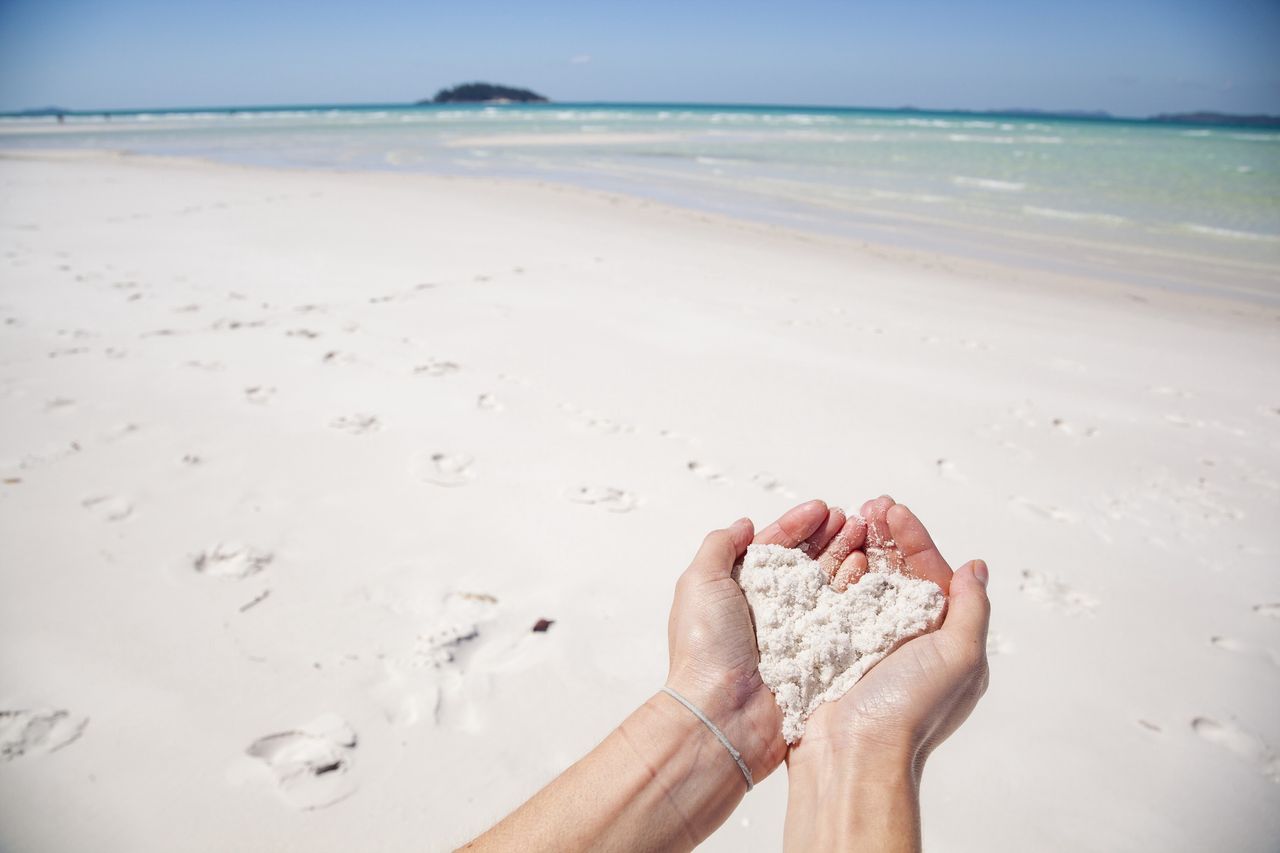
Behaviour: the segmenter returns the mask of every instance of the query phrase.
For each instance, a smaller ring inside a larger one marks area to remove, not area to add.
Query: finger
[[[798,547],[812,558],[822,553],[839,533],[846,522],[846,516],[841,508],[831,507],[824,523]]]
[[[938,550],[924,525],[906,505],[896,504],[886,512],[886,519],[890,532],[890,537],[904,560],[907,573],[918,578],[936,583],[946,594],[952,575],[952,570]]]
[[[990,614],[990,605],[986,589],[986,580],[988,576],[988,568],[984,561],[976,560],[967,563],[955,572],[951,580],[946,614],[941,630],[978,645],[979,649],[985,650],[985,646]]]
[[[886,517],[888,509],[896,504],[893,498],[887,495],[882,495],[863,504],[860,514],[866,519],[868,527],[868,542],[878,547],[883,543],[892,540]]]
[[[818,561],[829,581],[834,579],[835,575],[848,557],[864,544],[866,535],[866,521],[860,515],[853,515],[846,519],[841,529],[818,557]]]
[[[837,592],[843,592],[851,585],[857,582],[868,570],[868,563],[866,554],[861,551],[854,551],[841,563],[834,576],[831,583],[832,589]]]
[[[812,500],[792,508],[754,537],[753,544],[777,544],[791,549],[814,533],[826,520],[828,513],[827,505],[819,500]]]
[[[863,504],[862,514],[867,520],[866,548],[869,559],[876,564],[878,570],[905,571],[906,565],[901,554],[897,549],[887,519],[888,510],[895,505],[894,499],[887,494]]]
[[[729,577],[738,558],[744,554],[752,539],[753,525],[749,518],[741,518],[727,528],[713,531],[707,535],[687,571],[705,578]]]

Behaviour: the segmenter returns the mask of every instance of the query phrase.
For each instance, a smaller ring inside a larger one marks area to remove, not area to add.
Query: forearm
[[[633,713],[598,746],[506,819],[463,849],[474,850],[580,851],[618,849],[664,851],[693,849],[727,818],[745,793],[745,782],[736,764],[703,723],[669,696],[658,693]]]
[[[917,851],[921,850],[920,827],[919,780],[909,757],[885,755],[863,760],[855,766],[825,756],[814,762],[789,769],[789,797],[783,848],[788,852],[837,850],[848,851]]]

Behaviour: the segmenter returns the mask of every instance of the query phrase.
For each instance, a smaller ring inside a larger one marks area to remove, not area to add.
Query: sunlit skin
[[[786,760],[791,784],[785,837],[787,849],[919,849],[919,781],[925,759],[968,715],[986,688],[985,638],[988,608],[985,592],[986,565],[976,560],[953,572],[914,513],[886,496],[868,502],[852,517],[817,500],[800,504],[757,532],[748,518],[709,534],[677,584],[669,625],[670,666],[667,684],[693,702],[723,730],[747,763],[757,784]],[[591,849],[688,850],[707,838],[732,812],[747,790],[738,767],[699,720],[669,696],[659,693],[648,700],[598,747],[466,849],[581,850]],[[789,750],[781,735],[781,711],[759,675],[755,635],[746,599],[731,574],[750,543],[799,547],[821,564],[838,590],[868,571],[867,547],[882,547],[891,566],[951,591],[941,629],[903,644],[836,702],[822,706],[810,717],[804,738]]]
[[[920,846],[918,790],[926,758],[967,718],[987,688],[989,677],[985,650],[989,611],[986,593],[987,567],[982,561],[971,561],[953,572],[914,513],[886,496],[864,504],[860,512],[867,520],[869,541],[894,541],[887,555],[892,565],[910,575],[930,580],[949,593],[948,607],[939,630],[908,641],[875,666],[838,701],[820,706],[808,720],[804,737],[788,754],[789,796],[785,839],[788,850],[848,849],[917,850]],[[864,564],[865,553],[849,558]]]

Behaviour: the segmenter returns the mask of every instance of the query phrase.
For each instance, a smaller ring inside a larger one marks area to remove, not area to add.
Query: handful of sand
[[[873,665],[885,657],[899,642],[923,634],[944,610],[946,599],[938,585],[894,571],[881,561],[873,561],[869,572],[843,592],[833,590],[823,569],[802,551],[775,545],[751,545],[735,576],[752,610],[760,656],[759,668],[763,681],[773,693],[784,714],[783,735],[789,745],[802,737],[808,716],[823,703],[841,698]]]

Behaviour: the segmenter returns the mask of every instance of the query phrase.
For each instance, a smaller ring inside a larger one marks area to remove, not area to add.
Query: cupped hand
[[[792,748],[788,761],[792,772],[817,764],[864,765],[881,759],[904,764],[917,779],[927,756],[967,718],[987,688],[989,677],[985,648],[990,606],[986,593],[987,567],[982,561],[971,561],[953,573],[919,519],[906,507],[886,496],[864,504],[862,511],[868,525],[866,550],[874,554],[878,548],[891,567],[938,584],[948,595],[947,609],[940,629],[904,643],[876,665],[839,700],[822,705],[809,717],[802,740]],[[848,558],[853,567],[846,572],[852,582],[866,570],[866,555],[860,551]]]
[[[689,699],[723,730],[747,762],[757,781],[777,767],[786,755],[786,745],[781,735],[781,712],[770,690],[764,684],[759,673],[756,637],[746,598],[731,573],[749,544],[775,544],[803,549],[834,573],[863,545],[866,527],[860,517],[847,518],[843,512],[816,500],[798,505],[753,536],[753,525],[747,518],[708,535],[691,564],[678,580],[669,623],[670,666],[667,685]]]

